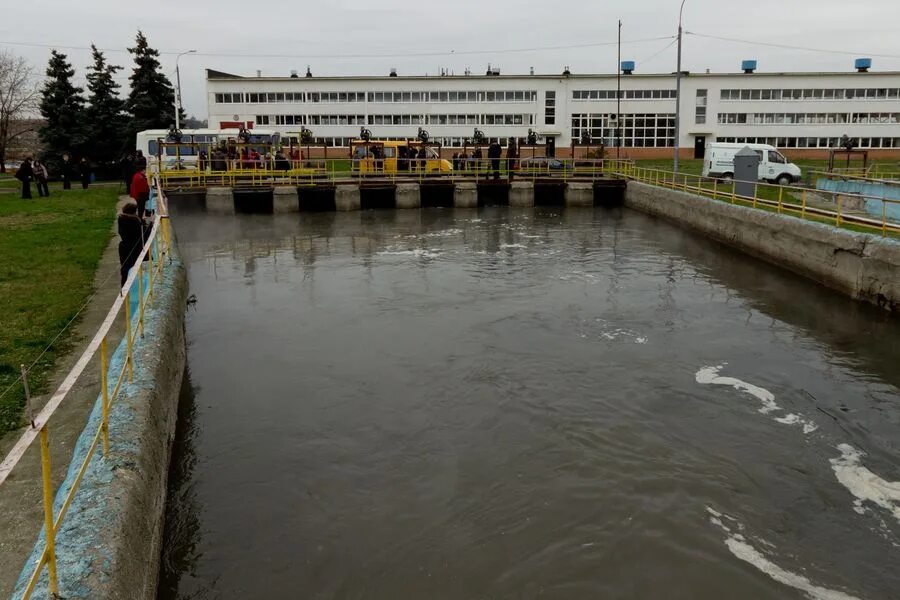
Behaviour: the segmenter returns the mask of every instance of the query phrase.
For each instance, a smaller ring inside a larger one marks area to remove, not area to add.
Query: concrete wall
[[[867,301],[893,312],[900,312],[900,243],[873,235],[853,232],[797,218],[716,201],[679,191],[665,189],[629,181],[626,193],[626,206],[672,221],[812,279],[857,299]]]
[[[184,318],[187,290],[186,272],[177,252],[173,252],[162,277],[154,284],[154,300],[145,314],[145,337],[138,336],[134,348],[135,358],[134,381],[125,383],[110,411],[110,453],[104,458],[100,446],[93,457],[56,538],[60,595],[70,600],[93,599],[152,600],[156,598],[170,456],[177,418],[177,406],[185,362]],[[67,475],[57,492],[56,511],[70,488],[101,420],[99,399],[77,444]],[[45,540],[43,532],[12,597],[19,599]],[[111,358],[110,371],[116,373],[125,360],[124,340]],[[47,578],[45,570],[32,598],[48,598]]]

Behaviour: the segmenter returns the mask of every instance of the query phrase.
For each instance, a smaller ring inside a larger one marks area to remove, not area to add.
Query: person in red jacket
[[[135,201],[137,205],[137,210],[138,218],[143,219],[146,211],[145,209],[150,190],[148,181],[146,175],[146,166],[138,163],[136,171],[132,179],[130,189],[130,195]]]

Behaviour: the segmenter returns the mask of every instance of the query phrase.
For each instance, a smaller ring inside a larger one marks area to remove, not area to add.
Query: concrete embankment
[[[716,201],[685,192],[656,187],[632,181],[628,185],[625,202],[628,207],[678,223],[741,250],[805,276],[857,299],[872,303],[892,312],[900,312],[900,242],[874,235],[854,232],[793,217]]]
[[[110,412],[110,452],[105,458],[98,446],[56,537],[60,596],[69,599],[154,599],[156,595],[169,463],[177,416],[177,405],[185,361],[184,319],[187,291],[186,272],[177,251],[173,247],[162,275],[154,284],[154,296],[145,313],[144,337],[138,336],[134,347],[135,363],[133,383],[125,382]],[[100,423],[101,409],[98,401],[75,448],[69,470],[56,496],[56,513],[72,485]],[[26,582],[44,547],[43,532],[17,585],[13,598],[21,598]],[[110,372],[118,373],[126,357],[123,341],[110,359]],[[46,567],[32,598],[48,598]]]

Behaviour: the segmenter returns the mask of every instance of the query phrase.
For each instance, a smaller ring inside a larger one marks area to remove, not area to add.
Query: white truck
[[[760,156],[758,179],[783,185],[799,182],[802,174],[800,168],[786,159],[774,146],[763,144],[713,143],[707,147],[703,164],[702,175],[706,177],[716,177],[731,179],[734,175],[734,155],[744,147],[748,147]]]

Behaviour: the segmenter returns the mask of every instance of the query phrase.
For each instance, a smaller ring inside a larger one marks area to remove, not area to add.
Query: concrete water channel
[[[672,599],[895,598],[900,585],[900,471],[897,467],[900,433],[900,325],[892,315],[656,218],[624,208],[500,207],[268,214],[213,214],[198,198],[173,198],[173,222],[196,304],[187,314],[188,363],[171,476],[159,598],[667,598]]]

